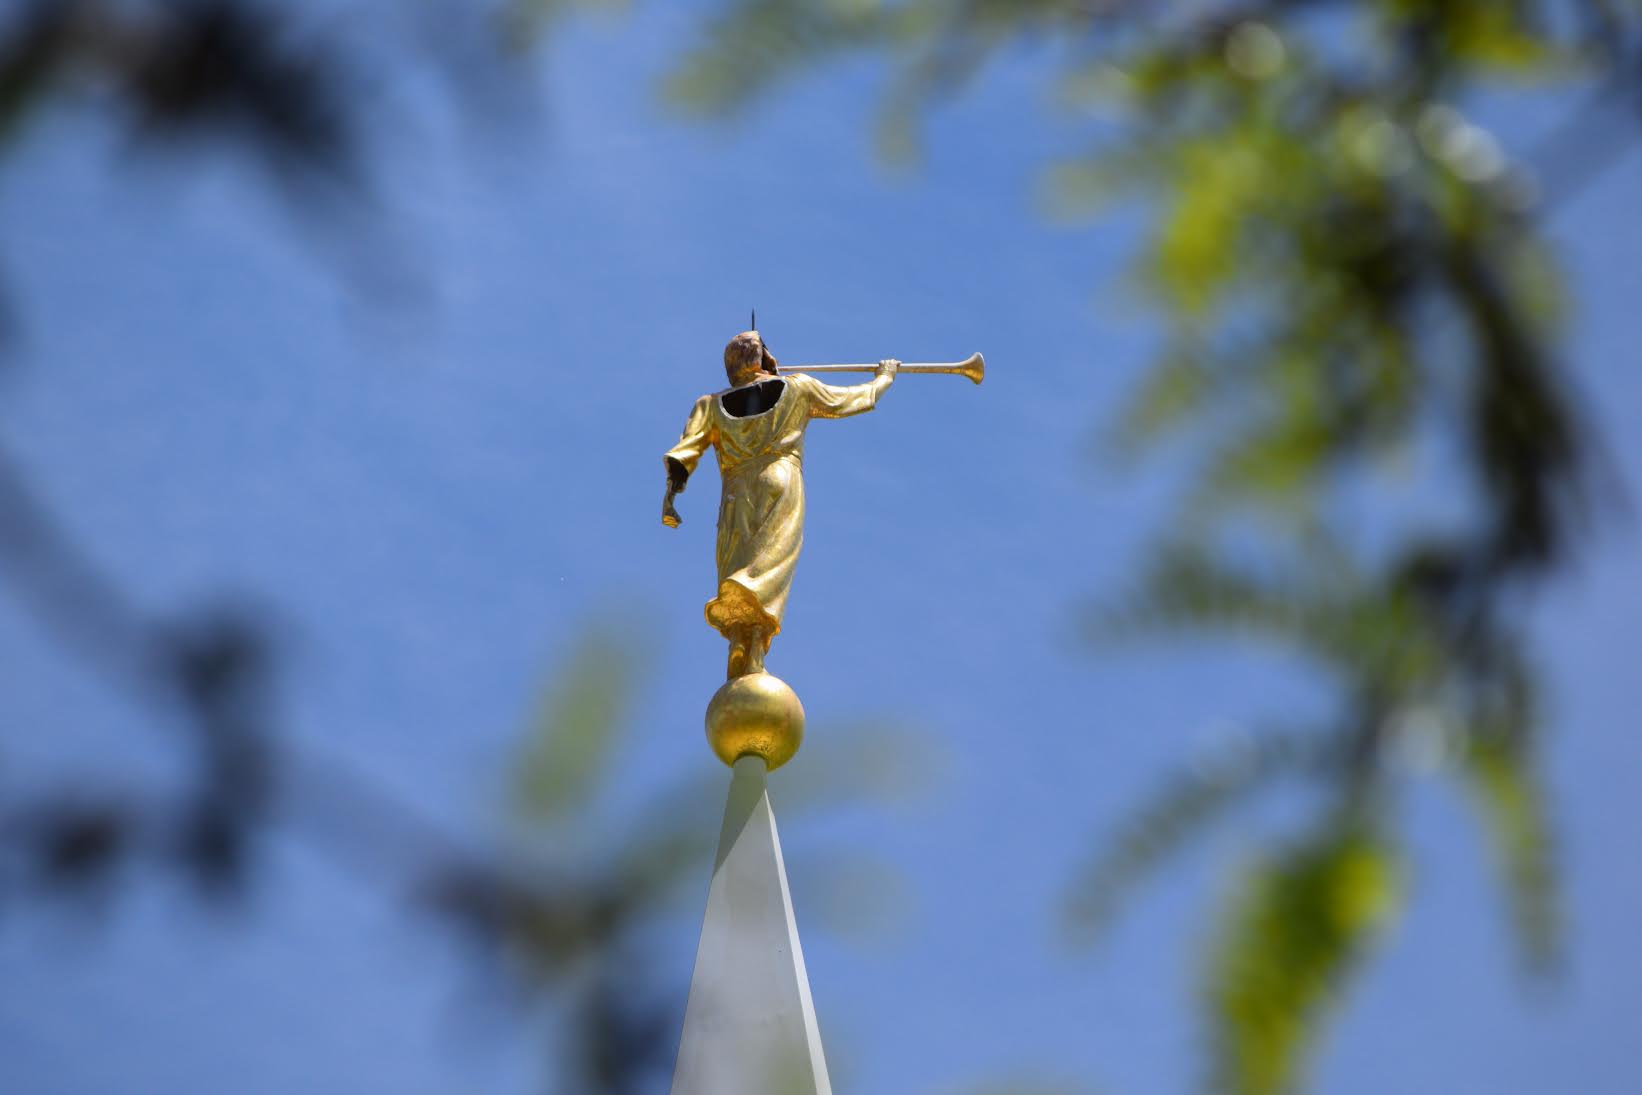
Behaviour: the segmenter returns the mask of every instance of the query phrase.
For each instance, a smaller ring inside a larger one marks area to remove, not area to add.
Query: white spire
[[[768,799],[765,761],[749,754],[735,763],[690,991],[671,1095],[832,1095],[796,925],[774,816]]]

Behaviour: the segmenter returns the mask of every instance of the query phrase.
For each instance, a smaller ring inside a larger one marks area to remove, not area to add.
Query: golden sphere
[[[706,712],[706,730],[708,741],[718,757],[732,767],[739,758],[749,755],[760,756],[772,771],[793,758],[802,742],[805,718],[802,705],[793,690],[778,678],[763,671],[729,679],[712,697]]]

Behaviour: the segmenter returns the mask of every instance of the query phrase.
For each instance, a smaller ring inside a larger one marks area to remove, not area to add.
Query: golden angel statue
[[[805,507],[802,470],[805,429],[813,418],[843,418],[870,411],[893,382],[900,363],[890,358],[877,363],[871,382],[847,387],[830,386],[798,371],[784,375],[756,329],[738,334],[725,348],[724,361],[731,387],[697,399],[678,442],[665,455],[667,482],[662,517],[673,528],[681,522],[673,503],[709,446],[716,449],[722,484],[716,547],[718,586],[716,596],[705,604],[705,619],[730,642],[728,678],[763,673],[763,661],[774,636],[779,633],[796,562],[802,546]]]

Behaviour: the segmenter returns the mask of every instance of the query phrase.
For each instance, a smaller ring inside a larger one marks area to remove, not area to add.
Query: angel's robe
[[[687,478],[710,445],[717,451],[722,487],[716,550],[718,595],[704,605],[707,622],[727,637],[758,635],[766,648],[780,628],[797,558],[802,546],[805,509],[802,469],[804,430],[813,418],[841,418],[870,411],[889,384],[887,377],[848,387],[830,386],[801,373],[703,396],[695,402],[678,443],[663,457],[676,484],[682,485],[675,463]]]

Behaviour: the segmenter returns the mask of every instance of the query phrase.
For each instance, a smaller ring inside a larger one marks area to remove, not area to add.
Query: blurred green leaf
[[[1538,774],[1526,755],[1492,744],[1474,747],[1467,759],[1467,776],[1482,809],[1510,899],[1512,921],[1524,958],[1535,968],[1546,969],[1557,960],[1561,935],[1561,916],[1554,870],[1549,822]]]
[[[1241,435],[1209,461],[1209,472],[1199,496],[1203,505],[1233,497],[1291,504],[1299,502],[1326,469],[1336,436],[1327,423],[1315,414],[1300,413]]]
[[[63,20],[37,16],[16,35],[17,41],[0,42],[0,147],[8,147],[16,140],[23,122],[46,98],[59,74],[57,70],[69,57],[71,43],[68,29]]]
[[[1315,733],[1268,732],[1238,741],[1217,754],[1205,757],[1192,769],[1177,773],[1130,813],[1115,835],[1098,844],[1099,852],[1075,880],[1067,908],[1070,932],[1076,942],[1090,942],[1103,932],[1128,891],[1201,832],[1280,777],[1315,774],[1332,758],[1333,742]]]
[[[844,49],[897,38],[898,9],[870,2],[801,3],[794,0],[739,0],[720,11],[699,47],[685,54],[663,84],[663,99],[685,110],[701,113],[721,113],[745,106],[753,98],[806,64]]]
[[[1429,27],[1437,36],[1439,45],[1451,64],[1501,70],[1518,75],[1541,71],[1558,60],[1561,54],[1547,34],[1546,19],[1552,18],[1540,4],[1515,2],[1511,0],[1471,0],[1434,4],[1426,0],[1380,0],[1390,17],[1388,33],[1395,33],[1417,23]]]
[[[1235,1095],[1276,1095],[1296,1089],[1304,1050],[1329,1005],[1340,995],[1346,978],[1402,901],[1401,867],[1393,850],[1377,836],[1354,822],[1345,822],[1281,854],[1262,860],[1249,871],[1225,921],[1211,961],[1207,990],[1216,1033],[1216,1086]]]
[[[585,639],[545,695],[516,769],[514,803],[521,816],[541,823],[559,820],[589,800],[599,788],[634,692],[633,648],[612,635],[594,633]]]
[[[1322,3],[1104,5],[1063,0],[728,0],[672,74],[665,94],[690,111],[723,113],[745,106],[806,67],[845,53],[876,52],[890,72],[877,138],[892,160],[916,154],[920,117],[1008,49],[1030,48],[1087,151],[1055,167],[1044,189],[1056,213],[1086,213],[1131,198],[1148,216],[1132,279],[1159,311],[1162,346],[1115,427],[1120,452],[1168,438],[1199,461],[1133,593],[1092,615],[1099,638],[1229,632],[1292,652],[1326,673],[1337,703],[1311,734],[1263,737],[1242,760],[1177,776],[1140,807],[1078,878],[1072,904],[1079,927],[1096,929],[1137,880],[1235,807],[1290,774],[1351,809],[1310,826],[1290,848],[1263,857],[1230,907],[1209,978],[1223,1086],[1240,1093],[1292,1090],[1320,1016],[1402,893],[1388,835],[1398,782],[1433,771],[1463,780],[1480,804],[1502,866],[1522,947],[1538,962],[1553,951],[1559,928],[1548,815],[1533,748],[1532,669],[1520,655],[1522,590],[1566,564],[1581,523],[1591,432],[1575,411],[1553,349],[1564,289],[1539,223],[1537,184],[1510,147],[1455,108],[1495,82],[1601,75],[1629,94],[1642,84],[1620,45],[1642,31],[1642,3],[1555,6],[1542,0],[1332,0]],[[1430,451],[1441,455],[1446,495],[1434,508],[1383,474],[1387,466],[1416,467]],[[1418,726],[1452,728],[1416,741]]]
[[[1562,936],[1561,896],[1555,866],[1555,847],[1534,746],[1535,713],[1530,680],[1521,664],[1509,659],[1500,670],[1501,681],[1476,716],[1462,760],[1464,779],[1479,808],[1494,851],[1494,857],[1509,898],[1512,925],[1521,954],[1531,969],[1543,973],[1553,967],[1559,955]]]
[[[1284,577],[1256,576],[1235,569],[1215,558],[1202,544],[1177,542],[1161,546],[1142,575],[1142,584],[1129,596],[1100,607],[1090,619],[1090,634],[1096,638],[1127,638],[1139,634],[1171,633],[1212,627],[1237,631],[1258,632],[1285,640],[1303,639],[1304,624],[1297,611],[1301,598]]]
[[[1171,175],[1176,189],[1163,216],[1156,240],[1153,266],[1161,289],[1172,305],[1189,318],[1203,313],[1217,298],[1238,270],[1239,247],[1252,204],[1258,199],[1264,179],[1255,153],[1236,135],[1216,135],[1207,139],[1183,140],[1174,152],[1176,159]]]
[[[1156,362],[1143,376],[1116,419],[1112,438],[1118,454],[1131,455],[1142,447],[1191,422],[1208,411],[1208,404],[1223,392],[1224,374],[1209,361],[1206,349],[1188,337],[1175,340],[1167,355]]]

